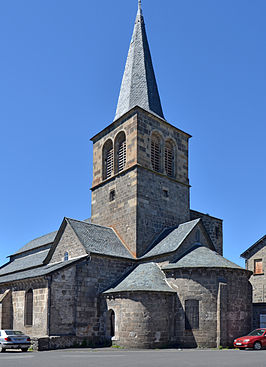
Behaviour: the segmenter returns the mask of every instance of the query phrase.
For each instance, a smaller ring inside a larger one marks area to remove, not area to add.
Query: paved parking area
[[[223,350],[219,351],[215,350],[154,350],[150,351],[144,350],[136,350],[138,351],[108,348],[102,349],[73,349],[44,352],[32,352],[24,353],[13,351],[0,354],[0,367],[50,367],[48,366],[58,367],[134,367],[138,366],[143,367],[221,367],[250,367],[254,366],[259,367],[266,367],[266,350],[258,351],[249,350],[245,351],[231,350]]]

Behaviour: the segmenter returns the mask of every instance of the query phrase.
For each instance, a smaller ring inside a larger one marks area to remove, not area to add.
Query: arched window
[[[123,131],[119,133],[118,134],[115,139],[115,173],[117,173],[121,172],[124,168],[126,164],[126,136],[124,132]]]
[[[155,134],[153,134],[151,138],[151,159],[152,167],[154,171],[160,172],[161,168],[161,147],[160,149],[161,141],[159,135]]]
[[[113,310],[111,308],[108,313],[109,319],[110,335],[111,337],[115,336],[115,314]]]
[[[68,261],[69,260],[69,256],[68,252],[65,252],[64,255],[64,261]]]
[[[28,326],[32,326],[33,322],[33,291],[34,290],[30,289],[26,292],[25,297],[25,325]]]
[[[113,172],[113,165],[114,161],[113,152],[113,144],[112,140],[109,139],[104,145],[103,150],[103,179],[107,179],[112,176]]]
[[[168,176],[173,177],[175,173],[174,170],[175,159],[174,152],[174,148],[173,144],[169,141],[166,141],[165,144],[164,160],[165,166],[165,171]]]

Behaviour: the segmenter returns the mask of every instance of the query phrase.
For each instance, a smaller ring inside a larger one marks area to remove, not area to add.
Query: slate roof
[[[0,276],[0,284],[3,283],[31,278],[47,275],[51,273],[73,264],[81,260],[86,259],[87,255],[77,259],[73,259],[68,261],[62,262],[55,264],[48,264],[40,267],[10,274],[6,275]]]
[[[146,110],[154,113],[164,119],[164,117],[162,109],[157,85],[152,62],[150,51],[145,28],[144,19],[142,13],[140,1],[133,33],[127,59],[121,86],[119,98],[116,113],[115,120],[136,106],[138,106]]]
[[[163,270],[181,268],[224,268],[239,269],[244,270],[243,268],[228,260],[223,257],[216,252],[208,248],[201,245],[194,246],[180,258],[175,263],[171,263],[162,267]]]
[[[14,255],[20,254],[20,253],[38,248],[39,247],[45,246],[45,245],[53,243],[54,240],[57,233],[57,231],[53,231],[55,232],[52,232],[37,238],[29,242],[24,246],[17,251]]]
[[[145,254],[142,258],[146,258],[160,255],[173,252],[177,250],[186,238],[200,221],[200,219],[196,219],[179,225],[178,227],[164,230],[154,242],[151,247],[152,249]]]
[[[115,293],[115,292],[140,291],[165,292],[175,292],[168,284],[164,274],[156,263],[146,263],[138,265],[124,280],[123,280],[115,287],[108,290],[104,292],[104,294]]]
[[[54,231],[44,235],[32,240],[25,245],[21,248],[15,253],[12,255],[15,255],[28,251],[51,244],[54,242],[56,235],[58,231]],[[84,220],[84,222],[89,223],[91,223],[91,218],[88,218]]]
[[[248,258],[251,252],[253,254],[254,249],[256,253],[256,250],[255,250],[258,245],[262,244],[262,242],[266,240],[266,235],[265,235],[257,241],[252,245],[245,251],[244,251],[240,256],[244,258]]]
[[[106,227],[101,226],[72,219],[67,218],[68,223],[70,224],[80,241],[85,248],[88,253],[91,252],[98,254],[102,254],[111,256],[127,258],[132,259],[134,258],[126,248],[121,241],[117,236],[112,228]]]
[[[43,264],[43,262],[47,256],[49,251],[49,249],[41,251],[31,254],[21,257],[15,259],[0,268],[0,276],[17,271],[38,266]]]

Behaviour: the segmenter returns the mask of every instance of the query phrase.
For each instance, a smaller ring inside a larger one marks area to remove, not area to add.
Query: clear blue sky
[[[1,126],[0,161],[1,168],[0,193],[0,263],[4,263],[6,257],[32,239],[58,228],[64,216],[81,219],[90,217],[90,187],[92,179],[92,144],[88,139],[113,121],[122,76],[137,8],[137,0],[96,1],[80,0],[1,0],[0,5],[0,122]],[[266,232],[266,174],[265,170],[266,118],[266,0],[143,0],[143,11],[164,113],[169,122],[191,134],[190,157],[191,207],[224,219],[224,255],[233,261],[243,265],[238,255]]]

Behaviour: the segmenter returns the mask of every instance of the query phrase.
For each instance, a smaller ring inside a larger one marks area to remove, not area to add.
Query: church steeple
[[[148,42],[145,27],[143,15],[142,16],[141,0],[138,0],[138,10],[131,42],[129,50],[124,73],[117,107],[115,119],[119,118],[121,116],[137,105],[148,111],[150,111],[164,118],[159,95],[155,76]]]

